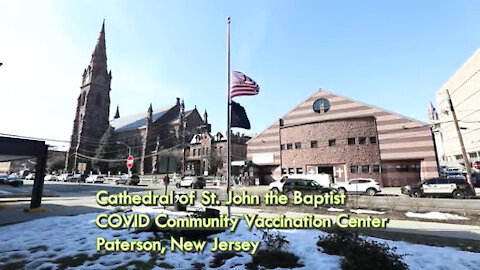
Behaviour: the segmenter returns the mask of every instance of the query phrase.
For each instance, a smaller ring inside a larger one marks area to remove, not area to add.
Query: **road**
[[[415,212],[435,211],[476,212],[480,213],[480,198],[460,200],[451,198],[411,198],[397,193],[398,188],[390,190],[386,189],[387,193],[382,193],[372,197],[368,196],[349,196],[349,206],[353,208],[381,209],[410,211]],[[128,186],[110,184],[86,184],[55,182],[45,182],[44,187],[44,197],[92,197],[100,190],[107,190],[110,194],[122,192]],[[25,185],[21,187],[13,187],[6,185],[0,185],[0,202],[5,201],[13,197],[22,197],[27,200],[31,192],[33,181],[25,181]],[[129,192],[137,192],[141,193],[151,189],[156,193],[161,195],[164,191],[164,186],[161,184],[151,184],[147,186],[129,186]],[[258,187],[241,187],[232,189],[236,192],[241,192],[245,190],[252,194],[263,195],[267,190],[266,186]],[[225,187],[220,188],[207,186],[206,190],[210,190],[215,191],[222,202],[227,198]],[[184,188],[178,189],[171,184],[167,189],[179,192],[184,192],[188,190]],[[201,193],[201,190],[196,191]]]

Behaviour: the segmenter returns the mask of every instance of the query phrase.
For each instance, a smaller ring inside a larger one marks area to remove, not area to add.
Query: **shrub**
[[[263,231],[262,239],[265,243],[265,248],[257,251],[252,257],[252,262],[246,265],[247,269],[258,269],[259,265],[269,269],[282,268],[293,268],[305,266],[299,263],[298,264],[299,257],[292,253],[284,250],[289,244],[289,242],[286,237],[282,235],[278,232],[276,234],[270,233],[267,229]]]
[[[278,250],[273,250],[263,249],[256,252],[256,254],[252,256],[252,262],[247,265],[247,269],[257,269],[258,265],[260,265],[269,269],[282,268],[293,268],[305,266],[299,263],[298,264],[299,257],[292,253],[286,251]]]
[[[286,238],[286,237],[282,235],[278,232],[275,234],[271,234],[266,230],[261,232],[263,233],[262,237],[262,241],[263,239],[268,250],[281,250],[288,246],[289,242]]]
[[[387,244],[374,241],[370,241],[360,238],[357,232],[338,229],[335,229],[329,236],[319,237],[317,245],[322,248],[325,253],[335,255],[343,256],[341,263],[341,268],[345,270],[347,269],[352,270],[382,270],[386,269],[397,270],[404,270],[409,268],[402,260],[404,255],[395,254],[396,248],[390,248]]]

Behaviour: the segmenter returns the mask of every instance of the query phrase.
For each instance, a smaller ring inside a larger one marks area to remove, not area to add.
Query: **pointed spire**
[[[147,112],[147,118],[148,122],[151,122],[152,120],[153,109],[152,108],[152,104],[151,102]]]
[[[207,126],[208,123],[208,116],[207,111],[205,108],[204,115],[204,121]]]
[[[107,59],[106,55],[105,26],[105,20],[103,20],[102,26],[99,35],[95,48],[92,54],[92,58],[90,64],[93,68],[102,68],[102,72],[107,72],[107,62],[106,64]]]
[[[115,119],[120,118],[119,107],[119,105],[117,105],[116,112],[114,118]]]

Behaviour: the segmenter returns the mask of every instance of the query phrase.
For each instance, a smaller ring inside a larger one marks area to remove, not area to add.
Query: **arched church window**
[[[85,104],[85,100],[86,98],[85,93],[82,93],[81,96],[81,106],[84,106]]]

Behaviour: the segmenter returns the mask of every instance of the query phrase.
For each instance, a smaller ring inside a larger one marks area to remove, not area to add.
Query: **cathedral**
[[[120,111],[118,105],[115,116],[110,120],[110,97],[112,73],[107,67],[107,63],[105,35],[105,24],[103,22],[100,33],[89,64],[83,72],[81,85],[79,93],[67,161],[67,170],[81,172],[96,171],[104,173],[108,171],[126,171],[125,160],[128,155],[134,156],[134,164],[132,171],[143,175],[169,171],[179,171],[184,168],[185,160],[185,149],[188,143],[198,131],[203,129],[209,124],[200,115],[196,108],[186,111],[184,101],[177,98],[171,106],[154,109],[151,104],[145,112],[127,116],[120,116]]]

